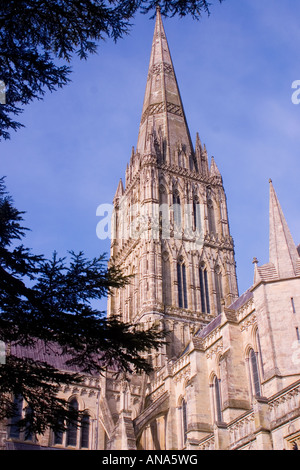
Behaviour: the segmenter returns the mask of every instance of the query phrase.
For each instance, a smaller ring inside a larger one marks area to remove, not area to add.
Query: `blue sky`
[[[165,19],[164,24],[193,142],[197,131],[221,171],[227,196],[231,233],[235,242],[240,294],[252,285],[253,278],[252,257],[257,257],[261,265],[268,261],[268,231],[269,177],[272,179],[295,241],[300,244],[299,190],[300,148],[300,106],[292,103],[292,83],[300,78],[300,31],[299,27],[300,3],[294,0],[225,0],[222,5],[216,4],[212,7],[212,14],[198,22],[191,19]],[[112,202],[120,177],[124,177],[126,165],[129,160],[132,146],[136,146],[154,27],[154,21],[143,15],[137,15],[130,35],[115,43],[108,41],[99,46],[98,54],[91,57],[85,62],[76,59],[73,63],[72,84],[52,94],[47,93],[44,101],[31,103],[20,118],[27,127],[12,135],[11,141],[1,142],[0,158],[2,175],[7,175],[7,186],[18,208],[26,211],[25,223],[31,230],[26,239],[26,245],[31,247],[35,253],[42,253],[49,257],[55,249],[62,257],[70,250],[82,250],[90,257],[109,251],[110,242],[97,239],[96,233],[97,219],[96,210],[100,204]]]

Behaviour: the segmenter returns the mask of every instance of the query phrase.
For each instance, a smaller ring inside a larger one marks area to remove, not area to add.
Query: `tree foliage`
[[[6,104],[0,105],[0,138],[9,139],[11,130],[17,130],[23,125],[14,119],[23,111],[23,107],[35,99],[42,99],[47,90],[54,91],[70,82],[71,64],[72,57],[76,54],[82,59],[86,59],[88,55],[96,52],[97,46],[102,40],[109,39],[116,40],[129,33],[134,15],[139,11],[144,13],[155,12],[155,8],[159,5],[163,15],[170,16],[176,15],[181,16],[189,15],[198,20],[203,13],[209,14],[210,1],[205,0],[59,0],[0,0],[0,80],[6,84]]]
[[[3,177],[0,183],[0,341],[6,344],[7,357],[5,363],[0,365],[0,418],[11,417],[15,412],[12,396],[23,397],[31,411],[27,416],[26,429],[36,433],[42,433],[49,426],[57,432],[63,428],[68,420],[74,419],[74,414],[65,401],[58,398],[57,394],[60,384],[79,383],[83,380],[84,374],[100,374],[108,368],[112,368],[116,373],[150,372],[152,368],[147,357],[153,349],[158,349],[164,342],[164,332],[154,326],[145,331],[132,324],[123,323],[116,317],[107,318],[97,307],[97,301],[110,293],[114,288],[123,288],[131,279],[123,276],[116,266],[108,267],[104,256],[89,260],[82,253],[76,254],[71,252],[68,259],[58,257],[57,253],[49,260],[31,253],[29,249],[20,244],[26,232],[23,226],[23,213],[15,208],[12,198],[7,195]],[[62,371],[57,369],[50,361],[42,360],[32,352],[42,349],[49,355],[58,355],[64,362]]]

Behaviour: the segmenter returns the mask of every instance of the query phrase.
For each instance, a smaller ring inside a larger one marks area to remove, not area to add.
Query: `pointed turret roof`
[[[119,182],[114,198],[114,202],[121,198],[124,194],[124,188],[122,179],[120,179]]]
[[[145,153],[149,134],[157,133],[160,130],[164,136],[166,153],[166,161],[171,162],[179,145],[188,155],[194,152],[180,94],[169,48],[161,16],[159,7],[157,13],[147,81],[137,146],[137,152],[142,155]]]
[[[211,160],[210,175],[213,176],[221,177],[221,174],[219,170],[215,161],[214,157],[212,157]]]
[[[269,250],[269,260],[275,267],[280,278],[287,277],[296,276],[298,271],[299,257],[297,250],[287,223],[271,180],[270,181],[270,227]]]
[[[255,285],[262,281],[266,282],[275,280],[300,276],[300,258],[284,215],[271,179],[270,181],[270,196],[269,219],[269,263],[259,267],[255,258],[255,263],[254,285]]]

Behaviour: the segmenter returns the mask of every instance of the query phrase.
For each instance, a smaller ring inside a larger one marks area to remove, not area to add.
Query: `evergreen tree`
[[[88,55],[96,52],[98,43],[107,38],[111,38],[115,41],[129,32],[134,15],[139,11],[146,13],[155,11],[156,6],[160,5],[162,14],[167,16],[184,16],[189,14],[198,20],[203,12],[209,13],[210,3],[206,0],[63,0],[0,0],[0,95],[6,94],[6,100],[0,98],[0,138],[10,139],[10,131],[19,129],[23,125],[14,119],[23,111],[22,107],[35,99],[42,99],[47,89],[53,91],[66,85],[70,80],[70,62],[75,53],[82,59],[86,59]],[[5,86],[7,91],[1,89]]]
[[[103,256],[90,260],[85,258],[84,253],[70,253],[70,261],[58,257],[55,252],[51,260],[32,254],[30,250],[19,244],[24,237],[27,229],[23,227],[23,213],[15,208],[12,198],[7,195],[3,177],[0,182],[0,342],[6,346],[6,358],[0,362],[0,419],[13,417],[16,413],[13,397],[22,397],[30,410],[21,424],[27,433],[42,434],[48,426],[56,432],[63,431],[67,422],[77,420],[78,414],[68,407],[68,403],[61,399],[57,395],[60,384],[80,383],[83,379],[83,374],[100,374],[109,367],[119,373],[145,372],[149,373],[152,369],[147,359],[147,353],[159,348],[164,342],[164,332],[154,326],[145,332],[134,325],[120,322],[117,318],[105,318],[104,314],[95,307],[97,300],[110,293],[112,288],[120,288],[130,282],[129,277],[124,277],[118,268],[113,266],[108,268]],[[55,351],[65,362],[65,374],[46,361],[37,360],[32,353],[42,348],[47,352]],[[23,351],[23,355],[13,353],[19,350]]]

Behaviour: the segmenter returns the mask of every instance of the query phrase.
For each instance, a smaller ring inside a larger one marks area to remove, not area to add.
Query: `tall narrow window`
[[[207,202],[208,220],[208,224],[209,232],[215,234],[216,232],[215,216],[213,203],[211,199],[210,198]]]
[[[172,299],[171,278],[171,272],[170,263],[168,255],[168,253],[164,252],[162,258],[162,275],[163,297],[163,301],[164,305],[171,305],[172,303]]]
[[[257,329],[256,334],[256,340],[258,349],[258,353],[259,361],[262,373],[263,377],[264,375],[264,369],[262,353],[260,341],[260,337]]]
[[[173,202],[174,220],[174,226],[175,230],[180,230],[181,228],[181,206],[180,197],[177,191],[173,193]]]
[[[13,403],[14,407],[15,413],[11,420],[10,425],[9,433],[9,437],[15,439],[20,439],[20,428],[18,425],[19,421],[22,419],[23,399],[22,397],[18,396],[16,396]]]
[[[214,380],[213,384],[214,392],[215,410],[216,420],[219,422],[223,421],[222,420],[221,401],[220,388],[219,381],[217,377],[215,377]]]
[[[208,279],[207,270],[204,270],[204,277],[205,293],[206,303],[207,313],[210,313],[209,294],[208,285]]]
[[[187,404],[184,398],[182,401],[182,430],[183,440],[183,444],[185,444],[187,436]]]
[[[199,270],[200,289],[201,305],[201,309],[202,313],[210,313],[209,293],[208,288],[208,280],[207,271],[204,267],[200,267]]]
[[[84,414],[81,420],[81,426],[80,443],[80,447],[88,449],[89,447],[89,436],[90,422],[90,418],[88,414]]]
[[[199,198],[194,198],[193,203],[193,225],[194,230],[199,231],[201,230],[201,220],[200,205],[198,199]]]
[[[261,393],[260,388],[259,372],[258,367],[256,354],[253,349],[252,350],[251,348],[249,357],[250,357],[251,368],[253,384],[253,391],[256,396],[260,396]]]
[[[180,308],[188,308],[187,291],[186,270],[186,266],[182,263],[178,263],[177,266],[177,270],[178,290],[178,303]]]
[[[216,296],[217,310],[217,314],[221,314],[222,310],[222,300],[223,296],[222,281],[222,276],[221,271],[219,266],[218,265],[215,269],[215,284]]]
[[[184,264],[182,264],[182,270],[183,288],[183,292],[184,308],[188,308],[187,293],[187,289],[186,272],[186,268]]]
[[[66,441],[67,446],[77,447],[77,426],[75,422],[70,422],[69,424],[68,422]],[[74,411],[78,411],[78,403],[76,399],[73,399],[69,404],[69,408]]]
[[[34,440],[33,439],[33,434],[30,428],[31,428],[32,418],[32,410],[30,406],[27,406],[26,410],[25,411],[26,424],[25,425],[25,432],[24,434],[25,440],[30,441]]]
[[[134,277],[133,284],[133,288],[132,295],[133,299],[132,300],[133,308],[133,312],[129,312],[132,317],[132,315],[134,316],[136,315],[139,307],[139,275],[138,270],[134,267],[133,266],[132,272]]]
[[[163,239],[169,239],[170,237],[170,217],[169,212],[168,195],[166,190],[164,186],[160,186],[159,191],[159,229],[160,237]]]
[[[62,445],[63,443],[63,437],[64,435],[62,431],[58,431],[54,433],[54,445]],[[62,421],[60,421],[60,424],[62,424]]]
[[[182,286],[181,266],[178,262],[177,267],[177,272],[178,290],[178,303],[180,308],[184,307],[183,306]]]

